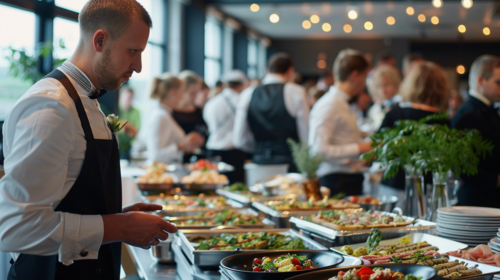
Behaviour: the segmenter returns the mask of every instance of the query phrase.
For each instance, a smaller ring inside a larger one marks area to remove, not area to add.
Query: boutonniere
[[[113,114],[111,114],[107,116],[108,125],[113,133],[114,133],[118,132],[123,129],[126,124],[128,123],[128,121],[121,125],[120,124],[118,117]]]

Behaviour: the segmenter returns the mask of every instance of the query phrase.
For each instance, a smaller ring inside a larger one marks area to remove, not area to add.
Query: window
[[[249,38],[248,43],[248,78],[253,79],[258,77],[258,45],[256,40],[252,38]]]
[[[205,60],[204,65],[205,79],[205,83],[210,87],[214,87],[216,83],[221,77],[222,65],[222,27],[219,21],[211,16],[207,16],[207,19],[205,25]]]
[[[80,31],[78,22],[67,20],[62,18],[56,17],[54,20],[54,50],[53,54],[55,58],[64,59],[69,59],[76,49],[78,44]],[[59,45],[60,40],[64,43],[65,49],[60,48]],[[54,67],[58,67],[60,65],[54,65]]]
[[[259,44],[259,48],[258,55],[259,53],[258,64],[258,78],[262,78],[265,76],[267,64],[267,48],[265,44],[261,41]]]
[[[55,0],[55,5],[60,7],[63,8],[79,13],[87,2],[89,1],[87,0]]]
[[[13,78],[8,75],[9,64],[5,57],[11,52],[6,48],[11,47],[18,50],[25,50],[29,55],[33,54],[35,43],[35,14],[31,12],[5,6],[0,4],[0,30],[0,120],[4,120],[17,100],[27,91],[32,84],[17,78]],[[15,28],[6,28],[6,26],[15,26]]]

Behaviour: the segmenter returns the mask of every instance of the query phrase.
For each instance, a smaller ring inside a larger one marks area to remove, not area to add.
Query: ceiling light
[[[421,14],[418,16],[418,20],[421,22],[425,22],[426,20],[426,19],[425,15]]]
[[[354,20],[358,17],[358,13],[354,10],[350,10],[348,13],[348,17],[353,20]]]
[[[322,30],[325,32],[327,32],[331,31],[331,25],[328,23],[324,23],[322,26]]]
[[[414,14],[414,8],[410,6],[411,7],[407,7],[406,12],[407,14],[411,16],[412,15]]]
[[[463,25],[459,25],[458,27],[458,31],[461,33],[465,33],[466,31],[466,27]]]
[[[483,30],[483,34],[487,36],[490,35],[490,29],[487,27],[486,26]]]
[[[432,3],[435,8],[439,8],[442,7],[443,3],[442,0],[433,0]]]
[[[394,17],[392,16],[388,16],[390,17],[387,17],[386,21],[388,25],[394,25],[396,21]]]
[[[320,19],[321,18],[317,15],[313,15],[310,17],[310,21],[315,24],[319,23]]]
[[[317,67],[321,69],[325,69],[327,66],[327,64],[325,60],[319,60],[317,63]]]
[[[274,13],[270,15],[269,19],[271,23],[275,23],[279,22],[280,18],[278,14]]]
[[[473,1],[471,0],[462,0],[462,6],[467,9],[471,8],[473,4]]]
[[[373,23],[369,21],[366,21],[364,24],[364,28],[369,31],[373,29]]]
[[[252,12],[256,12],[260,10],[260,6],[259,5],[254,3],[254,5],[253,3],[250,7],[250,9]]]
[[[458,65],[456,68],[457,73],[461,75],[464,74],[466,69],[465,68],[463,65]]]
[[[439,18],[437,16],[433,16],[431,19],[432,24],[437,25],[439,22]]]
[[[343,27],[344,32],[347,33],[351,33],[352,31],[352,26],[349,24],[345,24]]]
[[[309,20],[304,20],[302,24],[302,27],[305,29],[310,29],[312,24],[311,23]]]

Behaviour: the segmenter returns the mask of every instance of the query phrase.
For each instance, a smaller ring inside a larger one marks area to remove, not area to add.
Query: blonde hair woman
[[[203,144],[204,140],[199,133],[194,132],[187,135],[172,117],[172,110],[179,102],[182,96],[185,86],[184,82],[171,74],[167,73],[153,79],[152,91],[150,95],[152,99],[158,100],[158,104],[152,108],[148,118],[145,121],[142,128],[139,133],[138,138],[137,145],[134,145],[134,151],[140,150],[145,148],[147,160],[150,162],[154,161],[167,162],[179,161],[182,159],[184,152],[191,152],[198,148]]]
[[[448,106],[448,99],[450,95],[450,87],[444,72],[441,67],[434,63],[430,62],[426,62],[417,65],[408,73],[400,87],[399,94],[402,98],[402,102],[393,107],[386,115],[382,123],[381,128],[394,126],[395,122],[399,120],[418,120],[433,114],[446,111]],[[402,169],[396,176],[390,179],[382,181],[380,191],[386,195],[396,195],[402,200],[404,195],[405,179],[404,171]],[[432,123],[437,123],[449,125],[449,119],[442,121],[436,121]]]

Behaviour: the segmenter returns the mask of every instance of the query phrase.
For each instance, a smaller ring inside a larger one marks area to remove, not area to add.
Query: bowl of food
[[[403,264],[385,265],[364,265],[330,269],[313,272],[288,278],[287,280],[343,280],[352,279],[367,280],[371,279],[384,280],[429,280],[437,276],[437,270],[432,267],[419,265],[401,265]]]
[[[177,179],[173,175],[165,173],[163,170],[156,168],[148,168],[143,176],[137,177],[136,181],[141,191],[167,190],[172,189],[174,184]]]
[[[380,211],[391,212],[395,207],[399,199],[395,196],[388,196],[384,195],[374,198],[369,195],[365,195],[363,196],[349,196],[345,198],[347,200],[353,203],[357,203],[365,210]]]
[[[228,179],[226,175],[220,174],[214,170],[205,170],[203,171],[192,171],[189,175],[182,178],[181,179],[182,188],[186,190],[190,190],[194,191],[199,190],[201,191],[206,190],[214,190],[222,187],[228,183]]]
[[[221,268],[234,278],[237,279],[247,280],[284,279],[301,274],[319,270],[332,268],[344,261],[344,256],[331,251],[303,250],[276,250],[278,251],[244,253],[230,256],[223,259],[220,264]]]

